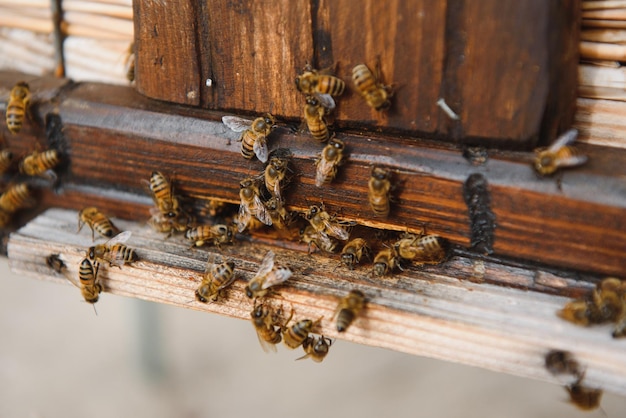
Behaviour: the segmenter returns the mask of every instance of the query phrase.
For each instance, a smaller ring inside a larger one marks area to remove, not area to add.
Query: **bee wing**
[[[223,116],[222,121],[227,127],[236,132],[242,132],[250,128],[253,121],[234,116]]]
[[[124,231],[115,236],[106,242],[105,245],[111,246],[112,245],[125,242],[131,237],[132,233],[131,231]]]
[[[333,243],[330,237],[324,232],[318,232],[317,234],[317,238],[320,242],[320,246],[319,244],[321,250],[330,252],[332,251],[328,251],[333,248]]]
[[[219,285],[218,290],[219,290],[223,289],[231,285],[234,281],[236,277],[236,275],[234,274],[232,274],[229,279],[220,286]]]
[[[268,159],[268,153],[269,155],[266,138],[264,135],[259,135],[255,141],[253,145],[253,149],[257,157],[261,162],[266,163]]]
[[[267,341],[262,337],[261,333],[257,330],[257,336],[261,346],[264,352],[268,353],[271,352],[277,352],[277,350],[276,345]]]
[[[292,276],[292,271],[288,268],[284,267],[280,267],[273,271],[262,284],[262,289],[267,289],[270,287],[278,285],[285,282],[287,280]]]
[[[578,135],[578,131],[575,129],[570,129],[564,133],[559,137],[557,139],[548,149],[549,151],[556,152],[561,148],[575,141]]]
[[[322,157],[317,164],[315,185],[320,188],[325,183],[328,176],[328,173],[332,171],[333,162],[329,161]]]
[[[339,224],[326,220],[324,220],[325,231],[330,235],[340,240],[344,241],[349,239],[349,233],[347,229],[343,226]]]
[[[237,223],[238,232],[243,232],[243,231],[247,226],[250,221],[252,214],[247,204],[241,203],[239,208],[238,217],[238,225]]]
[[[584,155],[572,155],[564,158],[562,157],[558,158],[557,163],[558,167],[569,167],[581,165],[587,162],[588,158],[588,156]]]
[[[258,195],[253,198],[254,204],[254,214],[258,220],[266,225],[271,226],[273,222],[269,212],[265,206],[260,199]]]
[[[260,264],[259,269],[256,274],[254,278],[261,277],[266,275],[272,271],[274,264],[274,260],[275,254],[270,250],[265,256]]]
[[[330,94],[326,94],[316,93],[315,95],[321,105],[329,111],[333,110],[336,106],[336,104],[333,98]]]

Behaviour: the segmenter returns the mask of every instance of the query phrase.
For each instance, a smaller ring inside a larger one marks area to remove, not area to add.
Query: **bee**
[[[330,136],[328,126],[325,117],[326,111],[318,99],[312,96],[307,96],[304,111],[304,120],[313,138],[322,143],[327,141]]]
[[[130,231],[122,232],[103,244],[100,244],[90,247],[87,252],[87,258],[93,262],[108,262],[110,266],[114,265],[121,268],[122,265],[127,264],[131,264],[139,259],[134,249],[130,248],[123,244],[125,242],[132,236]]]
[[[19,164],[19,169],[20,173],[30,176],[40,176],[52,180],[56,180],[57,176],[53,170],[60,162],[60,156],[58,151],[54,149],[50,149],[42,152],[35,151],[31,154],[25,157]]]
[[[282,199],[281,194],[281,190],[285,184],[285,178],[288,167],[289,160],[286,158],[272,156],[264,171],[264,176],[265,186],[272,196],[280,200]]]
[[[211,217],[215,217],[221,214],[228,205],[226,202],[213,199],[210,199],[206,204],[206,209],[208,213]]]
[[[316,161],[316,176],[315,185],[318,187],[322,187],[322,185],[332,182],[336,176],[338,168],[342,163],[345,145],[343,141],[339,139],[333,138],[324,148]]]
[[[8,171],[11,166],[13,157],[13,153],[7,149],[4,149],[0,151],[0,174],[3,174]]]
[[[310,224],[300,230],[300,241],[306,243],[308,246],[308,252],[310,255],[312,246],[314,245],[321,250],[332,254],[335,250],[338,242],[324,233],[318,233]]]
[[[329,349],[332,344],[332,340],[329,338],[323,336],[323,335],[317,338],[313,336],[309,335],[302,344],[302,346],[306,354],[296,360],[310,358],[317,363],[322,362],[328,353]]]
[[[180,206],[178,199],[173,193],[173,189],[172,185],[165,175],[158,171],[153,171],[150,177],[149,184],[153,199],[160,213],[169,218],[175,218],[179,216]]]
[[[380,277],[384,276],[392,272],[396,267],[400,267],[399,263],[399,259],[397,254],[393,248],[385,248],[377,253],[374,259],[374,265],[373,272],[375,276]]]
[[[290,214],[286,209],[282,201],[276,197],[272,197],[264,204],[272,220],[272,224],[275,228],[280,229],[284,229],[290,224],[293,219]]]
[[[207,270],[205,276],[197,290],[195,292],[195,296],[198,301],[206,304],[208,300],[215,301],[217,300],[221,292],[233,282],[235,278],[234,269],[236,264],[230,260],[219,264],[212,264]]]
[[[304,216],[319,235],[325,234],[331,236],[340,240],[345,241],[349,239],[349,232],[347,228],[356,224],[352,222],[338,222],[334,220],[334,216],[329,215],[323,208],[312,204],[307,211]]]
[[[272,225],[273,223],[272,219],[267,209],[261,200],[260,195],[259,188],[255,180],[251,178],[247,178],[240,182],[240,197],[241,201],[238,214],[238,232],[242,232],[248,225],[253,215],[260,221],[266,225]]]
[[[447,255],[448,241],[437,235],[432,235],[416,236],[411,234],[407,234],[394,244],[394,250],[399,257],[406,260],[410,260],[419,265],[428,264],[438,264],[446,260]]]
[[[147,222],[156,232],[167,233],[169,237],[174,232],[184,232],[191,228],[193,228],[195,224],[195,220],[193,216],[182,210],[174,217],[168,217],[167,215],[163,214],[156,208],[151,208],[152,217]]]
[[[307,319],[299,321],[290,327],[286,328],[286,329],[283,333],[283,341],[288,348],[294,349],[301,345],[307,338],[309,334],[314,328],[318,326],[322,318],[317,319],[319,320],[314,321]]]
[[[134,82],[135,78],[135,70],[136,62],[135,49],[135,45],[132,41],[126,51],[126,56],[124,64],[126,71],[126,77],[129,82],[130,83]]]
[[[626,315],[626,308],[624,297],[626,294],[626,285],[621,280],[611,277],[602,280],[588,296],[567,303],[564,308],[556,313],[559,317],[580,326],[589,326],[595,324],[600,324],[610,322],[616,322],[621,323],[621,319]]]
[[[327,74],[331,69],[326,69],[320,71],[313,69],[308,65],[304,68],[304,72],[295,78],[295,83],[298,90],[302,93],[308,95],[321,95],[338,96],[342,95],[345,89],[345,82],[337,77]]]
[[[283,326],[279,320],[279,311],[273,311],[269,306],[262,304],[256,305],[256,303],[251,313],[252,322],[256,331],[261,346],[265,352],[271,351],[276,352],[276,344],[280,343],[282,339],[281,333]]]
[[[582,383],[583,375],[576,382],[565,387],[570,397],[570,400],[578,409],[586,411],[595,409],[599,407],[603,393],[601,389],[585,387]]]
[[[103,287],[97,279],[97,276],[99,267],[99,263],[95,262],[93,263],[88,259],[86,258],[82,260],[79,269],[79,277],[81,293],[86,302],[93,304],[97,302],[99,298],[99,294],[103,291]]]
[[[66,270],[67,272],[67,267],[63,261],[60,257],[60,254],[50,254],[46,259],[46,265],[56,272],[60,274],[65,272]]]
[[[351,290],[345,297],[341,299],[337,307],[336,322],[336,328],[338,332],[345,332],[350,325],[363,309],[365,305],[365,296],[360,290]]]
[[[87,224],[90,228],[92,232],[92,240],[94,240],[94,233],[96,232],[104,237],[110,238],[119,233],[119,229],[103,214],[95,207],[87,207],[80,211],[78,215],[78,232],[82,229],[83,225]]]
[[[6,121],[7,127],[12,134],[16,134],[21,130],[25,114],[29,111],[29,107],[31,96],[29,85],[25,82],[19,82],[12,88],[6,110]]]
[[[251,159],[255,154],[261,162],[266,163],[268,159],[267,137],[270,133],[276,122],[274,117],[270,114],[266,114],[265,116],[257,118],[253,121],[233,116],[223,116],[222,120],[225,125],[235,132],[243,132],[239,139],[242,142],[241,147],[241,153],[244,158]]]
[[[378,111],[386,110],[391,106],[390,98],[393,94],[391,86],[383,85],[380,81],[380,61],[377,61],[376,74],[375,74],[364,64],[359,64],[354,67],[352,71],[352,79],[355,86],[369,106]]]
[[[368,197],[371,209],[376,216],[387,217],[390,210],[390,199],[389,197],[392,186],[390,180],[391,176],[391,172],[381,167],[376,167],[372,167],[370,178],[368,184]]]
[[[535,150],[534,168],[539,175],[544,176],[550,175],[554,173],[560,168],[578,166],[587,162],[588,157],[579,153],[577,149],[569,144],[573,143],[576,139],[579,132],[575,129],[571,129],[562,134],[549,148],[539,148]]]
[[[366,241],[362,238],[355,238],[347,243],[343,248],[341,254],[341,262],[347,267],[351,270],[353,270],[355,265],[359,263],[363,255],[369,254],[369,247]]]
[[[560,350],[550,350],[545,357],[545,367],[551,374],[556,375],[566,374],[578,377],[582,376],[582,372],[579,364],[573,356],[572,353]]]
[[[20,209],[27,208],[33,206],[35,202],[32,196],[32,192],[29,186],[25,183],[19,183],[10,186],[5,192],[0,195],[0,211],[6,212],[9,215],[14,213]]]
[[[270,291],[270,287],[282,284],[292,276],[292,271],[286,267],[275,266],[274,261],[275,254],[270,249],[263,259],[256,274],[249,282],[245,288],[246,296],[251,299],[255,299],[266,295]]]
[[[234,229],[228,225],[220,224],[210,226],[208,225],[201,225],[187,230],[185,234],[186,239],[194,243],[191,245],[199,247],[207,243],[211,243],[218,247],[222,244],[232,243],[234,238]]]

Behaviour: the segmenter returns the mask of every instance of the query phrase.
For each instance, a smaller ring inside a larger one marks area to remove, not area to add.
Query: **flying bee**
[[[322,187],[322,185],[332,182],[336,176],[338,168],[342,163],[343,157],[343,153],[345,146],[344,142],[340,139],[332,138],[322,151],[316,162],[316,176],[315,185],[318,187]]]
[[[601,389],[587,387],[582,384],[583,376],[581,376],[576,382],[565,387],[570,397],[570,402],[581,410],[587,411],[595,409],[599,407],[603,393]]]
[[[239,139],[242,142],[241,147],[241,153],[244,158],[251,159],[255,154],[261,162],[266,163],[268,159],[268,154],[267,137],[270,133],[276,122],[274,117],[270,114],[266,114],[265,116],[257,118],[253,121],[233,116],[223,116],[222,121],[227,127],[236,132],[243,132]]]
[[[307,96],[304,111],[304,120],[313,138],[322,143],[327,141],[330,136],[328,126],[325,117],[326,111],[318,99],[312,96]]]
[[[263,259],[256,274],[249,282],[245,288],[246,296],[251,299],[255,299],[266,295],[270,291],[270,287],[282,284],[292,276],[292,271],[286,267],[275,266],[274,261],[275,254],[270,249]]]
[[[7,149],[4,149],[0,151],[0,174],[3,174],[8,171],[11,166],[13,157],[13,153]]]
[[[177,198],[173,193],[173,188],[171,183],[164,174],[158,171],[153,171],[150,177],[149,184],[153,199],[160,213],[169,218],[175,218],[179,215],[180,205]]]
[[[242,232],[248,225],[253,215],[255,217],[266,225],[272,225],[273,223],[272,219],[267,209],[261,200],[260,195],[259,188],[256,182],[253,178],[247,178],[240,182],[240,193],[239,193],[241,201],[238,214],[238,232]]]
[[[285,185],[285,178],[288,168],[289,159],[285,158],[273,156],[270,159],[264,171],[264,176],[265,186],[272,196],[280,200],[282,199],[281,194],[281,190]]]
[[[380,61],[377,61],[376,74],[375,74],[364,64],[359,64],[354,67],[352,71],[352,79],[355,86],[369,106],[378,111],[386,110],[391,106],[390,98],[393,94],[391,86],[383,85],[380,81]]]
[[[288,348],[294,349],[301,345],[307,338],[309,334],[314,328],[318,326],[322,318],[317,319],[319,320],[314,321],[307,319],[299,321],[290,327],[287,327],[283,334],[283,341]]]
[[[308,252],[310,255],[313,244],[319,249],[326,252],[331,253],[335,251],[337,244],[336,240],[335,240],[324,233],[319,233],[310,225],[308,225],[300,230],[300,241],[306,243],[308,246]]]
[[[539,148],[535,150],[534,168],[539,175],[544,176],[550,175],[554,173],[560,168],[578,166],[587,162],[588,158],[586,155],[582,155],[575,147],[568,145],[575,141],[579,132],[575,129],[571,129],[562,134],[549,148]]]
[[[340,240],[345,241],[349,239],[349,231],[347,228],[356,224],[353,222],[335,221],[334,216],[329,215],[323,208],[315,205],[311,205],[304,215],[305,217],[318,234],[325,234],[331,236]]]
[[[279,311],[274,311],[269,306],[262,304],[256,305],[256,303],[251,313],[251,319],[261,346],[265,352],[271,351],[276,352],[276,344],[280,343],[282,339],[281,332],[284,326],[281,323],[279,319]]]
[[[109,240],[103,244],[100,244],[90,247],[87,252],[87,258],[93,262],[107,262],[111,266],[115,266],[120,267],[125,264],[131,264],[139,259],[134,249],[122,244],[129,239],[132,234],[130,231],[124,231]]]
[[[92,232],[92,242],[94,239],[94,233],[96,232],[104,237],[110,238],[119,233],[119,229],[103,214],[95,207],[87,207],[80,211],[78,215],[78,232],[82,229],[83,225],[87,224],[90,228]]]
[[[304,70],[304,72],[295,78],[295,83],[298,90],[302,93],[307,95],[320,94],[324,94],[332,96],[340,96],[345,91],[345,82],[339,78],[328,74],[331,70],[330,68],[318,71],[307,65]]]
[[[30,187],[25,183],[18,183],[11,186],[0,195],[0,211],[3,211],[10,215],[21,209],[33,206],[35,202]]]
[[[377,253],[374,259],[374,263],[373,274],[378,277],[381,277],[393,272],[396,267],[400,267],[398,255],[393,248],[384,248]]]
[[[437,235],[432,235],[416,236],[411,234],[407,234],[393,245],[394,250],[399,257],[403,259],[412,261],[417,264],[421,265],[426,264],[438,264],[446,260],[447,255],[448,241]]]
[[[329,349],[332,344],[332,340],[329,338],[323,336],[323,335],[317,338],[313,336],[309,335],[302,344],[303,349],[306,354],[296,360],[310,358],[317,363],[322,362],[328,353]]]
[[[371,209],[376,216],[387,217],[390,210],[390,197],[389,197],[392,186],[391,185],[391,172],[381,167],[372,167],[370,178],[368,184],[368,197]]]
[[[231,284],[232,284],[235,278],[234,269],[236,264],[230,260],[219,264],[213,264],[208,268],[204,277],[200,285],[195,292],[195,297],[199,302],[206,303],[210,300],[214,302],[216,301],[223,290]]]
[[[345,297],[341,299],[336,310],[336,328],[338,332],[345,332],[359,314],[363,309],[365,305],[365,296],[360,290],[351,290]]]
[[[353,270],[355,265],[359,263],[362,257],[369,254],[369,247],[366,241],[362,238],[355,238],[347,243],[343,248],[341,254],[341,262],[347,267],[351,270]]]
[[[26,113],[29,111],[29,107],[31,96],[29,85],[25,82],[22,81],[17,83],[11,90],[9,100],[6,109],[6,121],[7,127],[12,134],[16,134],[21,130]]]
[[[60,156],[58,151],[54,149],[50,149],[42,152],[35,151],[31,154],[25,157],[19,164],[19,169],[20,173],[30,176],[40,176],[52,180],[56,180],[57,176],[53,169],[60,163]]]
[[[233,242],[234,236],[234,229],[230,226],[222,224],[210,225],[201,225],[187,230],[185,234],[186,239],[192,242],[192,246],[196,246],[199,247],[207,243],[210,243],[218,247],[222,244],[228,244]]]

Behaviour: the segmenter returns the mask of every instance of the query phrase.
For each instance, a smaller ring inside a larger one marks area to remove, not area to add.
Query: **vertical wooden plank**
[[[139,92],[152,98],[190,105],[200,105],[200,70],[197,49],[197,31],[195,1],[187,0],[178,2],[152,1],[133,1],[134,10],[136,61],[136,84]]]

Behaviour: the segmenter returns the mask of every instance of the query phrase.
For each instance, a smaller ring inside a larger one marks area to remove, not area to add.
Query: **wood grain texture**
[[[100,273],[106,292],[249,320],[252,303],[242,292],[246,282],[254,275],[265,252],[271,248],[276,254],[276,261],[291,267],[295,276],[278,289],[280,294],[267,302],[288,312],[293,308],[296,320],[323,317],[318,332],[335,339],[350,341],[489,369],[502,372],[558,383],[544,368],[544,355],[550,349],[570,350],[586,369],[586,384],[622,395],[626,394],[626,356],[622,341],[611,339],[609,327],[579,328],[557,318],[555,313],[568,299],[559,295],[571,290],[589,288],[589,284],[576,281],[566,274],[548,275],[535,271],[489,262],[477,263],[457,255],[442,266],[419,269],[411,268],[390,278],[376,279],[366,274],[365,265],[351,271],[337,266],[337,259],[318,255],[307,255],[305,248],[281,248],[253,242],[239,242],[220,250],[188,249],[188,244],[175,237],[165,240],[145,226],[116,220],[121,229],[133,231],[128,244],[136,250],[141,259],[133,265],[119,269],[102,267]],[[57,253],[67,266],[69,275],[75,275],[86,248],[93,244],[88,230],[76,233],[77,211],[51,209],[12,235],[9,245],[10,264],[13,271],[27,276],[69,284],[67,278],[46,266],[45,257]],[[215,259],[232,258],[236,264],[236,279],[224,300],[205,305],[195,301],[194,296],[209,258]],[[354,287],[363,291],[367,298],[366,308],[345,333],[337,334],[332,320],[338,300]],[[549,284],[555,294],[551,295],[538,292],[469,281],[466,277],[503,279],[513,283],[527,283],[530,287]],[[81,298],[78,289],[67,289],[76,293],[77,302]],[[108,303],[105,293],[97,304]]]

